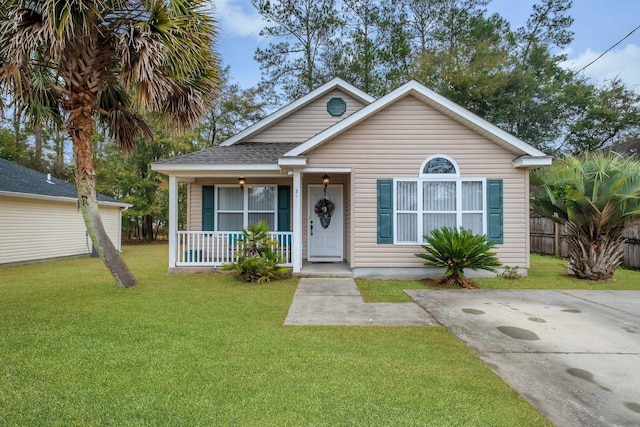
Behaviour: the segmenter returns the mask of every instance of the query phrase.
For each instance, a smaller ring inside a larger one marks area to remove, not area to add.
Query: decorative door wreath
[[[319,218],[322,227],[325,229],[329,226],[333,214],[335,209],[335,204],[327,197],[325,193],[317,202],[314,209],[315,213]]]

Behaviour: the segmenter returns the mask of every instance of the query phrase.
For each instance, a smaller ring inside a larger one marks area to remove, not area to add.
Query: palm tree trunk
[[[622,264],[624,252],[625,238],[621,236],[603,236],[598,242],[594,242],[577,227],[572,222],[567,222],[567,234],[566,238],[571,262],[571,269],[576,277],[587,280],[602,281],[607,281],[611,280],[616,268]]]
[[[37,170],[42,171],[43,167],[43,143],[42,132],[43,126],[41,121],[38,120],[33,124],[34,128],[34,151],[35,163]]]
[[[95,174],[93,166],[93,160],[91,138],[93,131],[93,119],[91,115],[91,107],[74,110],[67,121],[67,128],[72,137],[75,168],[75,177],[78,194],[78,206],[82,214],[87,231],[98,254],[118,284],[124,287],[134,286],[137,282],[135,277],[122,259],[106,233],[99,212],[95,183]]]
[[[66,130],[72,138],[75,170],[75,178],[78,195],[78,207],[82,214],[87,231],[99,256],[118,284],[124,287],[135,286],[137,280],[123,260],[105,231],[99,212],[96,190],[96,180],[93,162],[92,138],[95,127],[93,115],[98,93],[105,84],[95,64],[100,53],[97,42],[98,34],[76,38],[74,43],[70,43],[65,47],[69,60],[60,71],[61,76],[65,83],[66,91],[65,111],[68,115],[66,122]]]
[[[76,170],[75,176],[78,193],[78,202],[88,233],[99,256],[107,267],[117,283],[124,287],[134,286],[137,282],[135,277],[120,256],[105,230],[99,212],[97,197],[95,187],[95,175],[92,164],[91,152],[86,150],[75,150],[80,144],[74,140],[74,159]],[[86,143],[90,145],[90,140]]]

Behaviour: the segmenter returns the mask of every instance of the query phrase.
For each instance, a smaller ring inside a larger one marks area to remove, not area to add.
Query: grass
[[[295,279],[264,285],[240,284],[227,275],[206,274],[172,275],[166,273],[166,245],[125,246],[124,256],[141,282],[135,288],[123,289],[114,284],[100,261],[90,257],[0,269],[0,426],[86,426],[107,425],[130,426],[182,425],[283,426],[395,425],[412,426],[543,426],[549,424],[443,327],[288,327],[282,325],[297,285]]]
[[[526,277],[510,280],[496,277],[472,279],[474,283],[481,289],[570,289],[574,290],[578,289],[595,290],[601,289],[614,290],[640,290],[640,271],[630,270],[621,268],[617,269],[611,282],[599,282],[583,280],[567,275],[567,261],[548,256],[531,254],[531,266]],[[356,281],[366,302],[408,302],[413,301],[403,291],[403,289],[441,289],[435,281],[373,280],[357,279]]]

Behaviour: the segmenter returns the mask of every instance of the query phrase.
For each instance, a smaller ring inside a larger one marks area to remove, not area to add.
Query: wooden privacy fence
[[[535,253],[549,255],[553,255],[557,257],[568,257],[568,251],[564,235],[564,228],[551,220],[532,213],[530,216],[530,252]],[[623,234],[627,239],[623,260],[623,266],[629,268],[640,269],[640,227],[636,226],[626,230]]]

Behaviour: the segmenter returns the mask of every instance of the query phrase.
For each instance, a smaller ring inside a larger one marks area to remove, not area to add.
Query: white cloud
[[[620,49],[610,51],[590,65],[582,72],[585,76],[589,78],[595,83],[613,79],[618,77],[624,81],[627,85],[639,89],[640,87],[640,46],[633,44],[628,44]],[[589,48],[585,52],[581,53],[576,57],[572,57],[570,53],[567,61],[561,64],[566,68],[576,71],[593,61],[602,53],[600,52],[595,52]]]
[[[229,35],[245,37],[253,36],[257,38],[261,29],[265,26],[266,22],[258,13],[248,0],[215,0],[215,15],[222,27]]]

